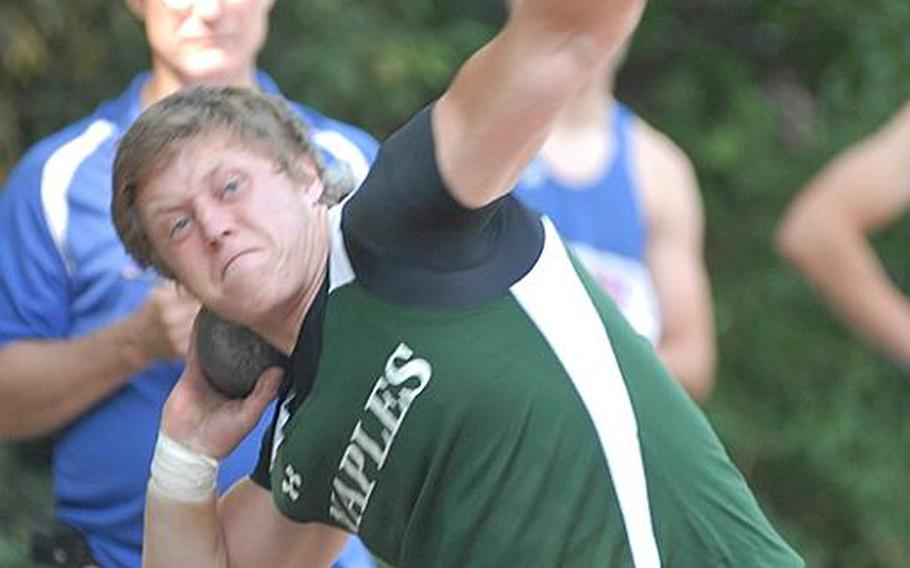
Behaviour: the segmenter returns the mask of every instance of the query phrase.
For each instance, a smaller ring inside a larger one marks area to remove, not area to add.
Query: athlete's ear
[[[124,0],[127,7],[133,14],[135,16],[141,21],[145,21],[145,4],[144,0]]]
[[[316,175],[305,189],[305,193],[304,194],[307,201],[312,204],[318,202],[324,191],[324,186],[322,178]]]
[[[303,179],[302,187],[306,200],[310,203],[316,203],[322,196],[324,189],[324,181],[314,161],[308,157],[304,157],[298,162],[298,167]]]

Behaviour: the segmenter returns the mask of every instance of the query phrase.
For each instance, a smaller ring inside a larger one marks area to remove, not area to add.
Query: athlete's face
[[[254,67],[256,58],[266,38],[269,12],[275,0],[127,0],[130,7],[144,22],[155,69],[162,68],[186,82],[218,81],[231,82],[239,76],[249,75]]]
[[[140,190],[136,203],[140,221],[161,258],[180,282],[189,288],[201,301],[225,317],[249,324],[264,321],[293,301],[324,267],[327,237],[324,222],[324,208],[316,203],[323,187],[314,169],[306,166],[305,180],[296,180],[277,168],[273,160],[221,132],[202,135],[183,144],[171,161]]]

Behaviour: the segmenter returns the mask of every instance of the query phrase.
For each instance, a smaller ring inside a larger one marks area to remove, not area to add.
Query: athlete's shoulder
[[[633,132],[634,158],[634,170],[641,188],[645,214],[653,231],[656,226],[666,224],[668,219],[701,219],[702,201],[694,164],[684,150],[679,146],[666,134],[656,128],[640,117],[635,118]]]
[[[650,169],[656,169],[670,172],[674,175],[679,176],[690,175],[694,167],[687,153],[666,133],[658,129],[641,116],[630,112],[631,129],[635,151],[641,162],[649,165]]]

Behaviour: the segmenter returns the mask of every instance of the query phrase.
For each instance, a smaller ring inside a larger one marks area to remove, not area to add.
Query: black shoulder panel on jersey
[[[484,302],[502,293],[529,271],[540,255],[544,239],[541,219],[510,195],[480,209],[468,209],[457,202],[447,190],[437,167],[429,106],[423,109],[386,141],[363,185],[345,206],[342,219],[342,230],[352,265],[359,281],[373,293],[397,303],[436,307],[464,307]]]

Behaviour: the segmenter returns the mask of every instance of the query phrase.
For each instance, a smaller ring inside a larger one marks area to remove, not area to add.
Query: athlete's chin
[[[275,302],[268,290],[233,286],[222,289],[221,294],[209,307],[222,316],[232,321],[246,325],[251,325],[255,322],[261,321],[269,314],[275,311]]]
[[[224,82],[237,73],[238,67],[232,57],[220,49],[204,49],[206,50],[195,51],[184,58],[183,72],[194,83],[217,83]]]

